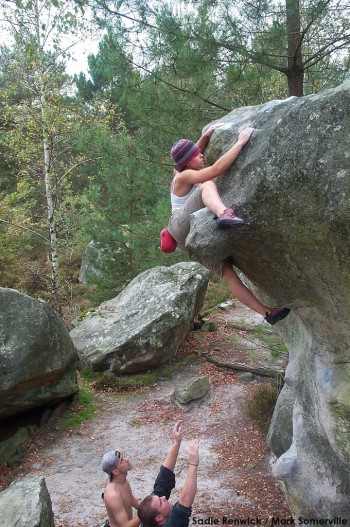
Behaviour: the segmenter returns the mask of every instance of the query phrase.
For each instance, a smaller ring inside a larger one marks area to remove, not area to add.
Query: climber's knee
[[[231,263],[227,260],[225,260],[222,264],[222,277],[226,282],[233,278],[231,277],[237,276],[233,268]]]
[[[201,184],[202,193],[204,192],[208,192],[217,191],[217,188],[215,183],[213,182],[215,181],[209,180],[211,181],[207,181]]]

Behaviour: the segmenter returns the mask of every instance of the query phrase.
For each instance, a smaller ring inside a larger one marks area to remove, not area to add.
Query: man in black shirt
[[[178,421],[175,425],[173,431],[173,435],[174,441],[162,466],[155,481],[153,493],[142,500],[138,508],[138,515],[144,527],[188,527],[190,518],[192,511],[192,506],[197,488],[197,475],[199,460],[199,443],[198,439],[193,440],[189,445],[187,449],[188,459],[188,469],[187,476],[178,501],[174,504],[169,501],[170,494],[175,485],[175,477],[174,470],[178,455],[182,439],[182,421]]]

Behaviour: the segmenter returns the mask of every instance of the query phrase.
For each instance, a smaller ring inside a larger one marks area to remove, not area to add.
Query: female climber
[[[170,153],[175,165],[174,174],[170,192],[172,211],[168,229],[180,248],[185,249],[185,241],[190,229],[190,215],[196,211],[206,207],[214,213],[218,227],[223,228],[238,227],[246,222],[237,216],[233,208],[226,207],[220,197],[213,179],[224,173],[235,161],[244,145],[248,142],[254,130],[253,128],[248,128],[239,134],[237,142],[211,166],[204,167],[203,151],[207,145],[210,137],[216,129],[223,125],[220,123],[210,126],[196,143],[184,138],[178,141],[172,146]],[[216,266],[202,262],[206,267],[223,277],[232,295],[249,308],[262,315],[267,322],[272,325],[289,315],[290,309],[283,307],[270,308],[263,305],[241,281],[234,270],[229,260],[225,260]]]

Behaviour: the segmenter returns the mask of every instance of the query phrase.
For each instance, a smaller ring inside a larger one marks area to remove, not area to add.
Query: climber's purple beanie
[[[201,152],[201,151],[197,144],[187,139],[181,139],[174,144],[171,149],[170,153],[172,157],[176,167],[181,168],[185,166],[197,155]]]

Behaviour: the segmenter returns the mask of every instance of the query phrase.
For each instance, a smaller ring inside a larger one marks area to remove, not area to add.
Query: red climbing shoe
[[[241,225],[245,225],[245,221],[237,216],[236,215],[234,209],[230,208],[226,208],[228,209],[225,209],[223,214],[221,217],[217,217],[216,220],[218,224],[219,228],[224,228],[228,226]]]
[[[270,314],[266,314],[265,320],[270,324],[273,325],[277,322],[287,317],[290,311],[290,309],[286,308],[274,308],[271,312]]]

